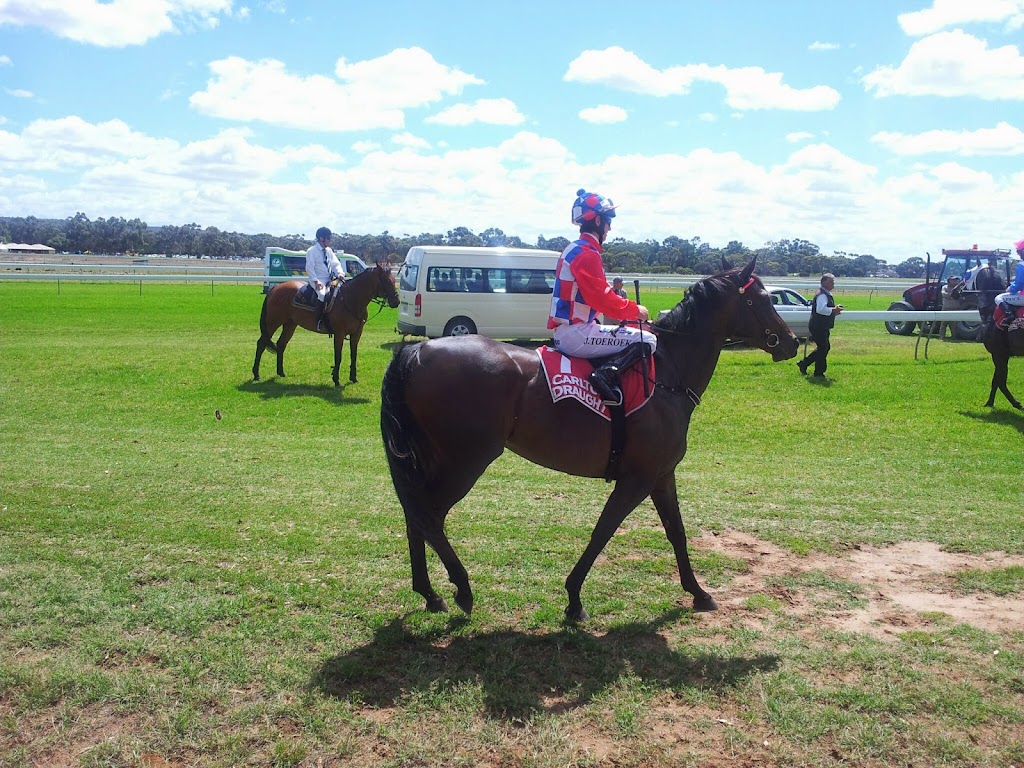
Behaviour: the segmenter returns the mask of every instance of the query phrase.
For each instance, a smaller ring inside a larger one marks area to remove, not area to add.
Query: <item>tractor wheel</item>
[[[982,323],[978,322],[961,321],[959,322],[954,322],[950,324],[951,334],[954,339],[969,341],[981,341]]]
[[[885,326],[888,332],[894,335],[907,336],[913,333],[916,323],[913,321],[886,321]],[[913,311],[914,307],[904,300],[891,303],[887,310]]]

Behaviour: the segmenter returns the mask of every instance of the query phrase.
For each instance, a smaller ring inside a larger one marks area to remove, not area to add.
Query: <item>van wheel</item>
[[[444,336],[458,336],[478,333],[477,329],[473,321],[466,317],[460,316],[450,320],[445,327],[444,332]]]

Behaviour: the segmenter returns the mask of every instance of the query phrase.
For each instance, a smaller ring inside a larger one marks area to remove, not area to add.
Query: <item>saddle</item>
[[[542,346],[537,351],[553,403],[565,399],[574,399],[598,415],[611,422],[611,440],[608,462],[605,469],[605,481],[611,482],[618,477],[619,463],[625,447],[625,418],[644,406],[653,396],[655,373],[653,355],[646,359],[646,372],[638,365],[623,373],[619,379],[625,400],[621,405],[613,407],[606,405],[588,380],[595,361],[567,356],[550,347]]]
[[[1015,322],[1021,322],[1018,318],[1018,307],[1002,302],[995,306],[993,316],[993,320],[999,330],[1009,331]]]
[[[313,312],[317,311],[319,302],[316,291],[307,283],[298,290],[293,298],[293,307]],[[325,298],[325,313],[329,313],[332,309],[337,298],[340,294],[341,286],[337,281],[332,281],[331,285]]]
[[[589,375],[593,369],[593,360],[569,357],[550,347],[541,346],[537,350],[553,402],[568,398],[574,399],[607,420],[611,420],[611,411],[590,383]],[[647,360],[648,387],[645,394],[644,377],[638,365],[623,373],[621,381],[625,399],[624,406],[625,415],[630,415],[647,403],[652,395],[654,389],[650,384],[655,378],[654,359],[652,355]]]

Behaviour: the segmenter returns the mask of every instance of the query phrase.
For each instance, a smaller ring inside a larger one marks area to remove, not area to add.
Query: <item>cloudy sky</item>
[[[410,234],[496,227],[525,239],[573,235],[568,213],[578,186],[601,192],[620,205],[613,235],[635,240],[697,237],[717,247],[736,239],[753,248],[781,238],[809,239],[826,252],[868,253],[893,263],[948,247],[1007,247],[1024,233],[1024,0],[891,0],[840,4],[821,0],[640,0],[634,3],[410,1],[195,0],[0,0],[0,215],[63,218],[82,212],[92,219],[115,216],[256,233],[311,235],[322,224],[340,232]]]

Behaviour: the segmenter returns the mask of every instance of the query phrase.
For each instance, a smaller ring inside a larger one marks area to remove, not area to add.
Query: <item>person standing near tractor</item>
[[[817,348],[797,364],[801,374],[806,375],[809,367],[814,364],[813,377],[823,378],[827,368],[827,358],[830,348],[830,333],[836,317],[843,311],[843,307],[835,303],[832,293],[834,289],[834,275],[827,273],[820,278],[820,288],[816,291],[812,304],[812,309],[808,327],[811,338]]]

